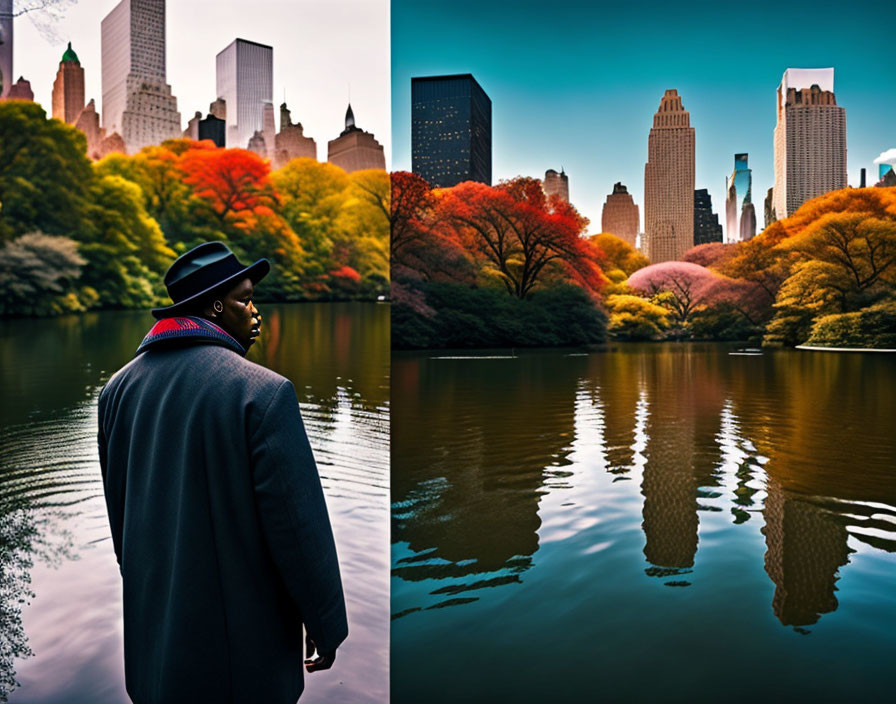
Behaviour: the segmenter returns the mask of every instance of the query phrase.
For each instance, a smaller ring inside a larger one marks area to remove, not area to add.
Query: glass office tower
[[[471,74],[412,78],[412,171],[426,180],[432,187],[450,187],[464,181],[476,181],[491,185],[491,100]]]

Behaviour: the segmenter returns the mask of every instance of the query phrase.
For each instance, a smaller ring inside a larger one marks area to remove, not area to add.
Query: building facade
[[[786,69],[777,93],[777,121],[774,133],[774,160],[775,174],[774,197],[774,215],[778,220],[791,215],[806,201],[831,191],[847,187],[846,140],[846,109],[837,105],[834,93],[834,69]]]
[[[146,146],[181,136],[181,120],[176,100],[166,79],[165,0],[123,0],[102,20],[101,31],[103,114],[103,126],[109,136],[117,132],[123,139],[130,154]]]
[[[711,197],[707,189],[699,189],[694,191],[694,201],[693,224],[694,233],[693,246],[723,241],[722,227],[717,214],[713,213]]]
[[[30,82],[23,77],[21,75],[18,80],[12,85],[6,95],[6,99],[11,100],[15,100],[34,101],[34,94]]]
[[[274,168],[278,169],[284,166],[292,160],[298,158],[308,158],[317,159],[317,147],[314,138],[304,136],[302,123],[292,123],[290,110],[284,102],[280,107],[280,130],[275,137],[275,152],[273,160]]]
[[[471,74],[412,78],[412,171],[424,179],[433,187],[449,187],[465,181],[476,181],[490,185],[492,176],[492,129],[491,100]]]
[[[328,162],[340,167],[349,173],[356,171],[368,169],[378,169],[385,170],[385,162],[384,149],[375,138],[373,134],[362,130],[356,126],[352,109],[350,104],[346,113],[345,128],[338,138],[328,142]]]
[[[569,203],[569,188],[568,177],[562,169],[559,173],[552,169],[548,169],[545,173],[543,184],[543,190],[547,196],[557,195],[565,201]]]
[[[726,226],[725,241],[729,243],[751,239],[756,233],[756,222],[755,209],[752,203],[752,175],[748,165],[748,154],[735,154],[734,170],[730,177],[726,177]]]
[[[645,166],[645,224],[643,250],[652,263],[681,259],[685,252],[693,246],[694,234],[695,130],[690,126],[689,117],[676,90],[666,90],[654,118],[648,141],[648,160]]]
[[[601,227],[602,232],[612,234],[624,240],[635,248],[640,224],[640,218],[639,209],[628,192],[626,186],[618,182],[614,186],[612,194],[608,195],[602,210]]]
[[[52,91],[52,113],[54,117],[70,124],[74,124],[85,106],[85,77],[84,70],[69,41],[68,46],[62,57]]]
[[[0,0],[0,98],[6,98],[13,81],[13,0]]]
[[[273,47],[238,38],[216,56],[216,76],[217,96],[226,102],[226,146],[246,149],[256,131],[264,131],[265,105],[272,105],[273,95]]]

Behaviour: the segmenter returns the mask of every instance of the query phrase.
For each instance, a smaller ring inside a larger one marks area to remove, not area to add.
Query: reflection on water
[[[13,703],[87,702],[98,704],[127,701],[123,681],[120,582],[108,530],[96,451],[96,396],[108,376],[128,360],[153,320],[145,313],[111,312],[51,320],[0,322],[0,355],[3,395],[0,422],[0,701],[20,682],[9,698]],[[306,425],[322,478],[341,561],[351,632],[333,671],[307,676],[304,701],[384,701],[388,691],[388,555],[386,550],[388,525],[389,329],[387,308],[370,304],[316,304],[265,307],[266,333],[249,357],[290,378],[296,386]]]
[[[597,673],[606,698],[647,699],[639,673],[644,667],[672,699],[713,699],[737,681],[739,699],[753,700],[773,685],[808,698],[883,694],[890,655],[896,645],[896,434],[896,363],[885,356],[812,354],[784,350],[743,357],[720,345],[629,345],[584,357],[540,352],[509,359],[450,359],[410,354],[393,357],[393,611],[392,700],[591,697]],[[763,678],[745,678],[741,667],[747,660],[763,668]],[[821,658],[834,661],[821,672],[813,665]]]

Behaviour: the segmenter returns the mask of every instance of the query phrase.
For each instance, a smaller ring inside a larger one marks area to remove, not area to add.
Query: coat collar
[[[152,347],[175,340],[183,344],[217,344],[231,349],[243,357],[247,352],[237,340],[220,327],[203,318],[191,316],[165,318],[157,322],[145,337],[137,349],[136,356]]]

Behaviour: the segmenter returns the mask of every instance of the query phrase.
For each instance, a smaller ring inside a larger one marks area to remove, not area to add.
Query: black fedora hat
[[[164,282],[174,305],[151,310],[152,314],[157,319],[169,317],[180,314],[192,303],[218,289],[228,288],[245,278],[249,278],[254,285],[270,272],[270,264],[267,259],[261,259],[249,266],[242,265],[228,247],[223,242],[209,242],[200,245],[180,256],[171,266],[165,275]]]

